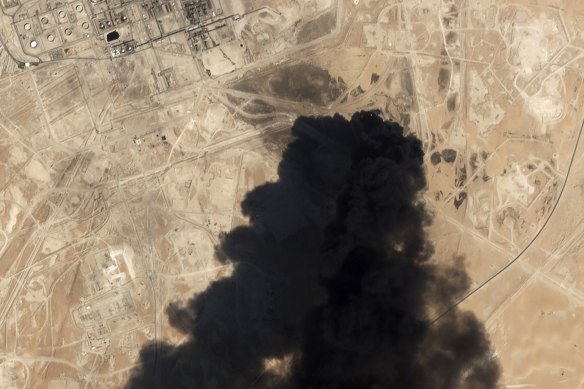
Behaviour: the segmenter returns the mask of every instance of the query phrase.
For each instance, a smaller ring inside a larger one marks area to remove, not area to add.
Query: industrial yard
[[[385,120],[396,121],[422,141],[428,187],[423,198],[434,219],[429,229],[436,263],[461,256],[472,281],[462,307],[473,312],[484,324],[502,370],[501,386],[511,388],[583,388],[584,334],[584,272],[578,264],[584,251],[584,165],[581,135],[584,123],[584,5],[575,0],[507,1],[485,0],[292,0],[1,0],[0,27],[0,387],[10,389],[62,389],[123,388],[139,361],[141,347],[157,341],[180,345],[190,337],[170,322],[167,306],[185,302],[234,270],[231,264],[218,260],[216,249],[224,234],[250,222],[240,206],[249,190],[278,179],[278,167],[295,118],[379,109]],[[295,226],[282,226],[273,235],[287,236]]]

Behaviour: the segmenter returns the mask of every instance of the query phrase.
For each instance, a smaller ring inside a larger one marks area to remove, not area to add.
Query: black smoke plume
[[[426,186],[421,143],[395,123],[384,122],[373,112],[359,112],[348,121],[341,116],[312,118],[300,117],[291,129],[295,139],[286,147],[278,171],[280,180],[259,187],[248,193],[241,207],[250,220],[250,226],[236,228],[224,236],[217,250],[219,260],[234,263],[233,275],[216,281],[182,307],[170,306],[167,311],[173,325],[191,337],[182,345],[152,344],[141,350],[141,366],[135,370],[126,388],[445,388],[496,388],[499,376],[499,366],[492,357],[490,345],[481,323],[470,313],[455,309],[437,323],[431,324],[428,313],[444,311],[468,286],[469,281],[460,258],[449,268],[431,262],[432,248],[424,231],[431,221],[419,196]]]

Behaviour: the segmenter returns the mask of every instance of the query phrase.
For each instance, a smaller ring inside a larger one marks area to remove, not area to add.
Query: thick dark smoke
[[[212,284],[182,307],[172,306],[166,310],[174,326],[192,337],[183,345],[152,344],[141,351],[141,366],[135,371],[126,388],[449,388],[496,388],[499,376],[499,366],[491,356],[491,349],[483,327],[471,313],[454,310],[433,326],[428,318],[431,310],[438,312],[451,304],[469,285],[460,258],[449,269],[431,262],[432,249],[424,231],[431,221],[419,198],[426,185],[421,144],[414,136],[405,136],[400,125],[383,121],[374,113],[356,113],[349,122],[341,116],[297,119],[291,131],[295,137],[285,151],[278,169],[279,179],[250,191],[241,206],[250,220],[250,226],[236,228],[224,236],[217,251],[219,260],[235,264],[233,274]]]

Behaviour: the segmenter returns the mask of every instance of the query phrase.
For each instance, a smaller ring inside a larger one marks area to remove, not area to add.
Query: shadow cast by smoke
[[[295,138],[285,150],[278,169],[279,179],[250,191],[242,204],[243,213],[249,217],[250,225],[233,229],[223,237],[217,251],[220,261],[234,263],[233,275],[216,281],[182,307],[171,305],[166,309],[172,325],[191,337],[182,345],[152,344],[141,350],[141,365],[134,372],[126,388],[495,388],[498,382],[499,370],[482,325],[471,313],[455,310],[433,326],[428,319],[428,309],[440,310],[450,305],[469,285],[460,259],[450,269],[431,263],[432,249],[424,231],[431,221],[418,197],[426,185],[421,144],[414,136],[406,136],[397,124],[384,122],[374,113],[359,112],[348,121],[340,116],[297,119],[292,129]]]

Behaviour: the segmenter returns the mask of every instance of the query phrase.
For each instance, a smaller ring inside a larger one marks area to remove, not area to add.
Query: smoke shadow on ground
[[[419,197],[426,186],[421,142],[412,135],[405,135],[399,124],[385,122],[373,112],[358,112],[349,121],[339,115],[328,117],[298,117],[291,130],[294,138],[285,150],[278,168],[279,179],[249,191],[241,205],[250,225],[238,227],[223,236],[217,250],[219,261],[235,264],[232,274],[213,283],[182,306],[171,304],[167,309],[171,325],[191,337],[182,345],[152,344],[141,349],[139,367],[135,368],[125,388],[496,388],[500,373],[483,326],[473,314],[456,309],[433,326],[428,318],[428,310],[440,311],[449,306],[469,287],[469,281],[460,258],[455,259],[450,267],[440,266],[431,261],[432,247],[426,236],[426,227],[432,222]]]

